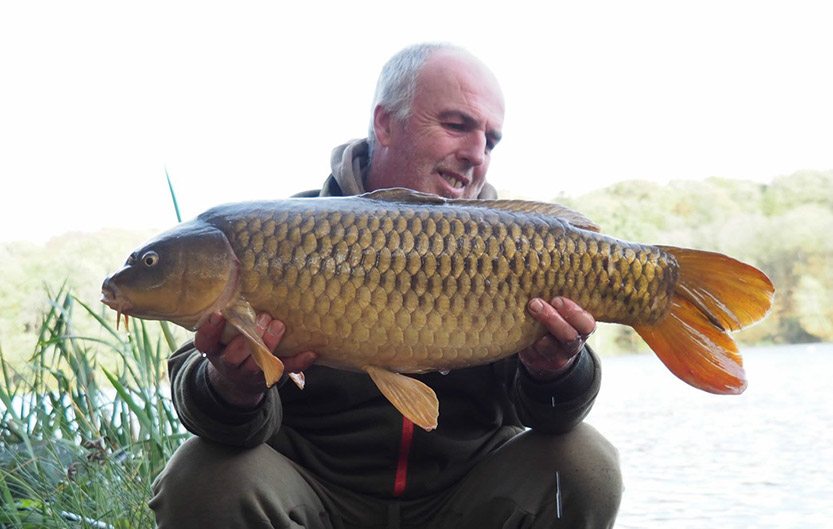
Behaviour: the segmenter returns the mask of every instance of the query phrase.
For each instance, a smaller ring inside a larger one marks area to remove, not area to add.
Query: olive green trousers
[[[456,486],[440,494],[415,500],[383,500],[358,494],[325,484],[267,445],[246,449],[229,448],[196,438],[189,439],[179,448],[153,486],[154,496],[149,504],[155,513],[159,529],[256,528],[444,528],[453,529],[520,528],[604,528],[613,526],[622,493],[622,479],[616,449],[590,425],[582,424],[571,432],[561,435],[546,435],[528,431],[517,436],[480,463]]]

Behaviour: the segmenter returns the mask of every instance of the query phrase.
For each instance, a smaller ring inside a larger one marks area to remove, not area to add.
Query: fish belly
[[[384,366],[400,372],[419,372],[487,363],[519,351],[544,334],[543,328],[527,313],[526,306],[531,297],[567,296],[589,311],[597,320],[628,324],[654,322],[668,311],[678,268],[674,258],[655,246],[633,244],[578,228],[553,217],[478,207],[401,205],[395,207],[375,201],[340,201],[338,209],[324,199],[289,201],[285,209],[256,211],[224,221],[221,225],[242,265],[242,293],[257,311],[265,311],[286,324],[287,331],[276,354],[289,355],[306,350],[318,351],[321,363],[345,369],[360,369],[366,365]]]

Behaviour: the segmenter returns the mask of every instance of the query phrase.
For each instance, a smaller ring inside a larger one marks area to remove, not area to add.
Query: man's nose
[[[473,166],[478,166],[484,163],[486,153],[486,138],[484,134],[480,133],[470,133],[464,138],[457,153],[458,159],[467,161]]]

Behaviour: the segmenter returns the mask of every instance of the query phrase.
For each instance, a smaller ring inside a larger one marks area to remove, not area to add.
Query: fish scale
[[[535,214],[493,211],[476,206],[407,205],[399,209],[366,207],[352,211],[331,211],[325,201],[299,200],[286,210],[250,210],[243,219],[216,216],[211,222],[225,232],[241,264],[242,296],[285,323],[288,330],[278,349],[278,355],[290,355],[314,347],[330,364],[348,368],[379,358],[389,359],[389,367],[404,372],[420,372],[419,361],[431,358],[441,361],[444,369],[453,369],[528,346],[544,332],[524,308],[530,298],[563,295],[575,300],[602,321],[653,321],[666,311],[673,288],[673,273],[665,272],[676,263],[659,249],[640,245],[625,245],[590,231],[571,228],[559,219]],[[349,361],[325,358],[331,352],[338,356],[350,351]]]
[[[193,330],[217,310],[251,345],[252,354],[271,386],[283,375],[283,363],[266,347],[255,324],[255,314],[263,311],[287,325],[275,355],[285,356],[308,350],[318,353],[318,364],[368,373],[381,391],[408,418],[428,430],[436,426],[438,405],[434,392],[422,382],[401,374],[454,369],[488,363],[523,350],[546,332],[527,311],[530,298],[570,297],[598,320],[632,326],[674,374],[691,385],[712,393],[737,394],[747,387],[741,359],[730,333],[761,320],[769,310],[775,290],[765,273],[719,253],[635,243],[600,234],[590,219],[561,205],[519,201],[452,200],[405,190],[383,190],[359,196],[229,204],[217,207],[152,239],[130,255],[123,268],[107,278],[102,286],[102,301],[126,316],[167,320]],[[301,386],[301,375],[290,375]]]

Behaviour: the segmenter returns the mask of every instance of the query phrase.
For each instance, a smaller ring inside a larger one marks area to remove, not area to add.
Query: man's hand
[[[242,408],[252,408],[261,401],[267,389],[263,374],[251,355],[248,343],[244,337],[238,334],[226,344],[221,343],[221,337],[225,324],[225,320],[220,313],[214,313],[204,322],[197,331],[194,338],[194,347],[204,354],[210,363],[208,369],[209,380],[217,393],[228,403]],[[281,321],[272,319],[268,314],[262,313],[257,316],[257,329],[267,347],[272,351],[276,349],[285,332],[285,326]],[[298,373],[309,367],[318,358],[314,352],[306,351],[290,357],[281,358],[284,364],[286,372]]]
[[[588,337],[595,330],[596,324],[594,317],[568,298],[556,297],[549,304],[539,298],[532,299],[528,305],[528,309],[533,317],[544,325],[548,333],[529,347],[519,352],[519,359],[533,378],[540,381],[551,380],[567,371],[573,363]]]

